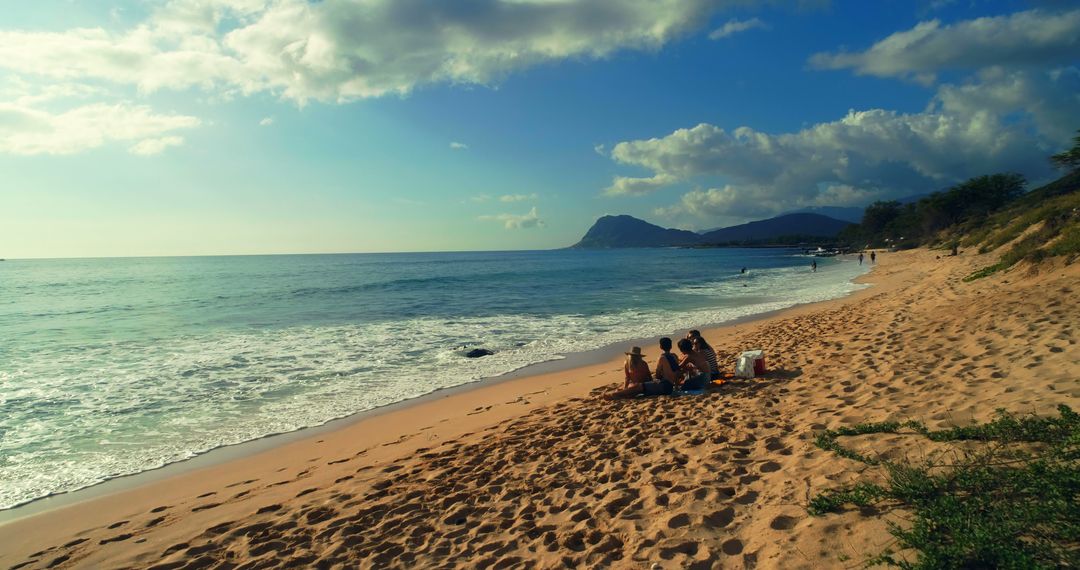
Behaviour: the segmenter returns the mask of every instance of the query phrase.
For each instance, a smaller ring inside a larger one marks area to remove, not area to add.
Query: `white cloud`
[[[478,220],[487,221],[497,221],[504,224],[505,229],[521,229],[543,227],[545,224],[538,216],[536,207],[533,207],[527,214],[521,215],[517,215],[505,213],[501,214],[479,216]]]
[[[658,190],[677,182],[704,182],[708,189],[695,189],[656,213],[675,218],[747,218],[812,205],[861,205],[873,200],[933,191],[976,175],[1007,171],[1019,172],[1034,180],[1050,174],[1046,157],[1069,142],[1080,114],[1080,69],[1055,62],[1074,62],[1080,43],[1080,9],[1056,14],[1034,10],[1006,16],[969,20],[945,27],[935,20],[889,36],[862,53],[820,54],[811,59],[818,67],[853,68],[857,73],[934,80],[939,69],[977,67],[977,73],[960,82],[939,85],[923,113],[900,113],[882,109],[852,110],[842,119],[817,124],[796,132],[769,134],[744,126],[730,132],[709,123],[678,130],[662,138],[621,142],[612,148],[611,157],[618,162],[651,170],[652,178],[617,178],[605,195],[637,194]]]
[[[1002,117],[1017,113],[1030,117],[1034,130],[1045,135],[1051,144],[1066,142],[1071,138],[1080,122],[1080,69],[1071,67],[1043,70],[1007,70],[1000,67],[991,67],[981,71],[977,76],[960,85],[941,85],[932,103],[932,108],[954,115],[973,118],[982,115]]]
[[[605,58],[621,50],[654,50],[701,27],[711,15],[735,0],[480,0],[470,3],[417,0],[325,0],[317,3],[304,0],[171,0],[155,11],[149,19],[126,31],[112,32],[99,28],[73,29],[61,32],[0,31],[0,67],[17,73],[55,80],[102,80],[138,87],[142,92],[197,87],[228,94],[270,91],[301,103],[309,100],[340,101],[407,93],[422,85],[438,83],[488,85],[513,72],[550,61]]]
[[[632,177],[616,176],[610,186],[604,190],[604,194],[608,196],[638,196],[647,194],[677,182],[678,178],[670,174],[664,173],[659,173],[651,177]],[[619,150],[617,145],[615,150]]]
[[[449,143],[449,148],[455,150],[466,150],[469,148],[467,144],[459,142],[453,141]]]
[[[262,126],[270,126],[274,124],[275,120],[273,117],[265,117],[259,121],[259,125]]]
[[[59,82],[42,85],[36,85],[17,77],[7,77],[4,85],[0,87],[0,100],[6,100],[18,106],[32,107],[63,100],[77,100],[105,95],[108,91],[101,87],[78,83]]]
[[[932,191],[976,175],[1012,170],[1036,177],[1047,173],[1046,159],[1056,140],[1035,134],[1031,122],[1006,118],[1019,110],[1000,107],[1000,114],[967,107],[975,104],[963,98],[965,91],[942,90],[942,100],[921,113],[905,114],[879,109],[852,111],[839,120],[819,124],[794,133],[768,134],[743,126],[730,133],[715,125],[701,124],[689,129],[680,129],[663,138],[622,142],[613,147],[612,157],[620,163],[647,168],[656,173],[650,180],[679,181],[726,179],[724,187],[692,191],[664,213],[711,217],[723,215],[749,217],[766,211],[773,213],[808,205],[859,205],[880,197],[895,197]]]
[[[477,203],[483,203],[491,200],[493,198],[489,195],[485,194],[481,194],[479,195],[475,195],[470,197],[470,201]]]
[[[539,196],[535,193],[530,194],[522,194],[502,195],[499,197],[499,201],[506,203],[525,201],[532,200],[536,200]]]
[[[719,28],[712,31],[708,37],[713,40],[721,39],[735,34],[753,29],[768,29],[768,24],[756,17],[746,20],[731,19]]]
[[[29,107],[10,104],[0,104],[0,153],[23,155],[52,154],[56,155],[71,154],[99,147],[111,141],[126,142],[137,141],[131,152],[155,149],[159,144],[162,149],[176,144],[174,135],[166,136],[169,132],[196,127],[200,124],[199,119],[191,116],[156,114],[148,106],[137,106],[124,103],[112,105],[98,103],[81,106],[57,114]]]
[[[181,136],[168,136],[166,137],[145,139],[137,143],[128,149],[133,154],[144,156],[148,156],[160,154],[166,149],[170,147],[183,145],[184,140]]]
[[[920,23],[910,30],[894,33],[862,52],[819,53],[810,58],[811,66],[827,69],[854,69],[857,74],[885,77],[914,77],[924,82],[932,82],[937,72],[946,69],[975,69],[993,66],[1038,66],[1075,64],[1080,50],[1080,8],[1069,11],[1057,12],[1033,10],[995,17],[986,17],[944,25],[937,19]]]

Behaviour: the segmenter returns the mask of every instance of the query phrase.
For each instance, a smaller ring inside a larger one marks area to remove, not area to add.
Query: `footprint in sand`
[[[789,530],[793,528],[798,521],[796,518],[784,515],[780,515],[773,519],[770,524],[770,527],[775,530]]]
[[[781,469],[780,464],[774,461],[769,461],[761,465],[760,471],[764,473],[769,473],[777,471]]]
[[[673,529],[688,526],[690,523],[690,519],[688,515],[684,513],[681,513],[669,519],[667,525],[668,527]]]
[[[721,528],[730,524],[734,518],[734,510],[731,506],[714,512],[703,517],[703,524],[708,528]]]
[[[742,496],[735,499],[735,502],[741,504],[746,505],[754,503],[757,500],[759,493],[755,491],[749,491]]]
[[[109,543],[116,542],[124,541],[131,538],[134,535],[130,533],[125,533],[109,538],[100,540],[98,545],[104,545]]]

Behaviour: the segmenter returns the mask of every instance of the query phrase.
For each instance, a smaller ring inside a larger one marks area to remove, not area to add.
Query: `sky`
[[[629,214],[666,227],[709,230],[812,206],[856,206],[940,190],[970,177],[997,172],[1020,172],[1034,185],[1057,176],[1046,157],[1069,146],[1080,124],[1080,3],[1074,1],[888,0],[159,0],[40,0],[7,4],[0,14],[0,258],[540,249],[568,247],[604,214]]]

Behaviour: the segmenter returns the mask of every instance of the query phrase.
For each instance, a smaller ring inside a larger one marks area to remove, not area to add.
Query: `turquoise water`
[[[786,250],[736,249],[650,249],[638,250],[34,260],[0,262],[0,509],[178,461],[214,448],[320,424],[336,418],[621,341],[652,336],[843,295],[859,287],[850,281],[866,269],[853,262],[820,259],[818,273],[809,272],[809,259]],[[468,360],[463,353],[478,345],[496,351],[494,356]]]

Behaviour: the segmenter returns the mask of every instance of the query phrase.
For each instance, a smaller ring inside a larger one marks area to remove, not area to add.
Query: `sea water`
[[[854,262],[820,258],[818,272],[810,272],[810,259],[787,249],[637,249],[627,250],[20,260],[0,262],[0,509],[182,460],[215,448],[325,423],[329,420],[625,340],[658,336],[814,301],[839,297],[859,288],[851,280],[867,269]],[[496,354],[471,360],[463,354],[478,346]]]

